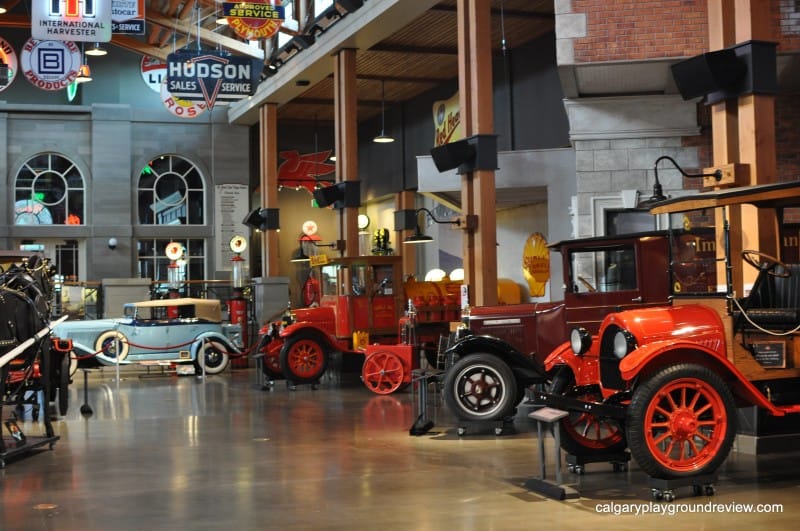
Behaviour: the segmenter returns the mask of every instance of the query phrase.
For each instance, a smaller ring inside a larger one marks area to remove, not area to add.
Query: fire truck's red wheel
[[[313,383],[318,381],[327,368],[328,356],[320,341],[312,333],[300,332],[287,339],[280,352],[280,367],[287,380],[296,383]]]
[[[283,376],[280,364],[280,352],[275,352],[273,353],[266,353],[263,359],[262,369],[265,376],[272,378],[280,376]]]
[[[457,361],[446,373],[444,384],[444,397],[449,409],[456,417],[466,420],[500,420],[513,414],[514,410],[517,405],[518,385],[509,366],[498,357],[481,353],[466,356]]]
[[[729,389],[719,375],[707,368],[691,364],[681,364],[663,368],[645,381],[634,391],[627,417],[627,434],[631,452],[641,468],[652,477],[664,479],[711,474],[721,465],[730,451],[736,432],[736,413],[734,399]]]
[[[372,353],[366,358],[362,367],[362,379],[364,383],[369,389],[375,393],[384,395],[393,393],[401,387],[406,377],[405,370],[402,361],[396,354],[386,351],[378,351]]]
[[[609,419],[601,419],[585,412],[577,412],[573,411],[559,423],[561,447],[570,454],[580,456],[621,452],[625,450],[626,444],[623,430],[617,422]],[[563,368],[553,379],[550,392],[554,394],[578,398],[584,400],[601,400],[600,394],[576,389],[571,371]]]

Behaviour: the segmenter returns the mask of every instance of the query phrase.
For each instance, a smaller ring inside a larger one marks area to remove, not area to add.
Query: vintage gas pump
[[[165,252],[166,256],[170,259],[170,263],[167,269],[168,298],[173,299],[180,297],[181,268],[177,261],[182,258],[184,254],[184,248],[182,244],[174,241],[167,244]],[[178,306],[171,306],[167,308],[167,317],[171,319],[178,318]]]
[[[246,286],[245,259],[241,257],[241,253],[247,248],[247,242],[244,236],[234,236],[230,241],[230,248],[235,254],[231,261],[231,275],[232,297],[228,302],[230,319],[231,324],[240,324],[242,345],[246,350],[249,341],[248,326],[247,300],[244,296],[244,290]],[[233,367],[246,368],[248,362],[244,357],[232,360]]]

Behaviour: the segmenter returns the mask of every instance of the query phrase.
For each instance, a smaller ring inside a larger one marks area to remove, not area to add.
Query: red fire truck
[[[454,299],[418,300],[419,311],[414,310],[410,316],[403,316],[407,307],[400,256],[361,256],[336,258],[315,268],[321,291],[319,306],[290,310],[280,322],[268,323],[262,333],[257,349],[264,354],[263,372],[269,377],[284,376],[290,385],[302,383],[316,385],[334,358],[346,370],[360,367],[364,383],[374,392],[386,395],[411,382],[411,371],[418,366],[420,351],[433,351],[440,335],[449,333],[448,321],[458,321],[457,305]]]

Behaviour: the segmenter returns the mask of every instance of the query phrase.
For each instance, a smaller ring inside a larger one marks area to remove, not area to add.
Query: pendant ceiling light
[[[378,143],[389,143],[394,142],[394,138],[385,134],[385,83],[382,79],[381,84],[381,95],[382,93],[381,102],[381,131],[379,135],[373,138],[373,142]]]
[[[84,64],[79,68],[79,73],[76,79],[75,78],[75,83],[84,83],[92,81],[91,72],[88,64]]]
[[[93,47],[88,50],[84,54],[92,56],[103,56],[107,54],[107,50],[102,47],[99,42],[96,42]]]

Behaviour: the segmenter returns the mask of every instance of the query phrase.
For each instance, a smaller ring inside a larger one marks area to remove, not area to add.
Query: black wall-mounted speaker
[[[325,187],[314,190],[313,196],[319,207],[326,207],[331,206],[338,209],[349,207],[356,207],[360,206],[360,181],[344,181]]]
[[[431,149],[430,153],[439,172],[457,169],[458,175],[479,170],[497,170],[497,136],[492,134],[482,134],[469,137],[464,139],[439,146]]]
[[[413,209],[404,209],[402,210],[394,211],[394,231],[409,230],[413,230],[417,228],[417,211]]]
[[[256,208],[248,213],[242,223],[251,228],[264,231],[265,230],[276,230],[280,228],[279,223],[279,208]]]
[[[750,40],[740,43],[725,49],[706,53],[675,64],[671,67],[674,80],[682,96],[686,100],[698,97],[705,97],[705,104],[712,104],[730,98],[750,94],[775,94],[777,90],[776,42]]]

